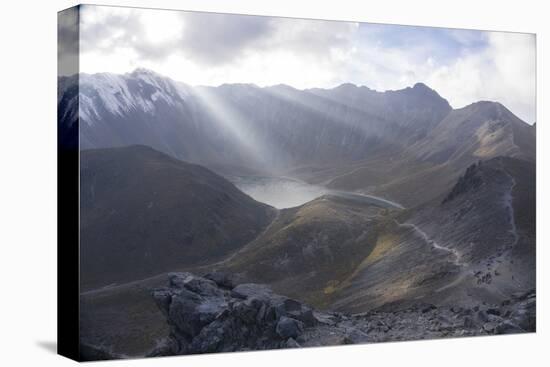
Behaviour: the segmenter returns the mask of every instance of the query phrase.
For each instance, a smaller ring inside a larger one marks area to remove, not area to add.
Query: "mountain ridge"
[[[350,87],[357,89],[361,89],[380,94],[396,92],[401,92],[409,90],[420,90],[434,92],[439,95],[436,90],[432,88],[425,83],[420,81],[416,82],[412,85],[397,89],[393,89],[379,90],[373,89],[366,85],[359,85],[352,82],[344,82],[335,86],[322,88],[318,87],[298,88],[292,86],[288,84],[276,84],[260,86],[254,83],[239,82],[231,83],[223,83],[217,86],[211,85],[201,85],[203,84],[192,85],[180,80],[177,80],[153,70],[143,67],[137,67],[134,70],[122,73],[103,72],[91,73],[83,72],[76,74],[59,76],[58,80],[64,81],[60,84],[65,84],[65,80],[71,80],[79,76],[91,77],[104,75],[115,76],[147,76],[151,78],[167,80],[175,84],[189,88],[200,87],[208,87],[215,88],[225,86],[236,86],[241,85],[254,87],[259,89],[263,89],[277,87],[284,87],[293,89],[299,91],[327,91],[340,89]],[[479,103],[494,103],[502,105],[499,101],[485,100],[479,100],[460,107],[452,108],[453,110],[460,109]],[[58,89],[58,104],[60,94],[64,93],[65,85]],[[528,125],[533,126],[534,124],[530,124],[524,121]]]
[[[228,165],[287,170],[306,165],[315,165],[329,160],[344,162],[357,161],[381,153],[394,146],[413,155],[418,153],[407,149],[410,145],[430,144],[430,134],[442,124],[449,115],[455,115],[463,109],[452,109],[448,102],[435,91],[422,83],[396,91],[379,92],[347,83],[331,89],[316,88],[300,90],[284,85],[261,87],[248,84],[225,84],[218,87],[191,87],[146,69],[137,69],[133,72],[120,75],[107,73],[85,74],[75,77],[61,77],[58,103],[61,118],[60,123],[70,126],[75,120],[75,111],[80,111],[80,147],[84,149],[141,144],[148,145],[180,159],[208,166]],[[514,129],[525,135],[530,135],[511,112],[505,116],[516,121]],[[78,79],[81,85],[78,97],[71,87]],[[255,140],[262,148],[250,150]],[[254,154],[260,163],[249,160]],[[529,149],[529,144],[524,144],[520,149]]]
[[[140,77],[144,80],[165,80],[184,89],[200,87],[214,88],[238,86],[242,86],[251,87],[259,89],[284,88],[302,92],[313,91],[333,91],[341,89],[349,89],[349,87],[361,90],[366,90],[372,93],[381,94],[403,93],[410,91],[420,91],[434,93],[440,97],[436,90],[430,87],[423,82],[416,82],[412,85],[398,89],[376,90],[364,85],[360,85],[350,82],[345,82],[333,87],[320,88],[316,87],[299,89],[287,84],[278,84],[259,86],[253,83],[223,83],[217,86],[203,85],[192,85],[188,84],[183,81],[176,80],[150,69],[142,67],[138,67],[132,71],[119,74],[107,72],[89,73],[82,73],[58,77],[62,85],[58,90],[58,103],[61,96],[66,88],[66,84],[70,84],[74,83],[77,75],[81,77],[88,78],[107,76],[111,77],[115,76],[122,77]],[[457,110],[477,104],[482,103],[493,103],[503,106],[500,102],[488,100],[480,100],[461,107],[451,108],[453,110]],[[521,120],[528,125],[533,125]]]

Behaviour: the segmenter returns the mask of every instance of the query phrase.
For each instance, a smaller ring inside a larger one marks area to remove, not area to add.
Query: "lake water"
[[[279,209],[294,207],[301,205],[324,195],[331,195],[340,197],[345,199],[364,202],[384,207],[393,208],[404,208],[397,203],[378,197],[358,193],[333,190],[317,185],[312,185],[301,181],[286,177],[241,176],[229,178],[238,188],[256,200],[267,204]]]

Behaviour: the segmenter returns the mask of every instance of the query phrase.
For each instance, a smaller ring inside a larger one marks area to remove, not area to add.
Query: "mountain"
[[[105,73],[61,79],[58,102],[60,110],[68,109],[78,102],[80,107],[80,145],[82,149],[99,148],[140,144],[147,145],[180,159],[208,166],[244,166],[256,169],[283,170],[299,165],[327,161],[341,162],[361,158],[386,144],[392,144],[388,139],[394,136],[399,127],[377,115],[286,86],[264,88],[243,84],[223,85],[217,88],[207,87],[190,87],[144,69],[139,69],[131,73],[119,75]],[[71,120],[60,119],[60,124],[73,124]],[[79,93],[73,93],[78,80],[80,84]]]
[[[59,110],[69,110],[78,102],[80,110],[80,145],[82,149],[144,144],[178,158],[205,165],[224,165],[262,167],[287,170],[301,166],[330,162],[337,163],[359,160],[401,144],[411,142],[414,136],[421,137],[426,131],[418,132],[413,125],[416,120],[428,120],[426,128],[444,117],[450,110],[448,103],[427,87],[420,85],[400,91],[364,95],[363,88],[357,88],[359,103],[342,95],[343,86],[334,89],[334,95],[327,93],[333,90],[298,90],[284,85],[262,88],[245,84],[228,84],[217,87],[191,87],[144,69],[139,69],[131,73],[120,75],[104,73],[60,79]],[[72,125],[72,120],[60,119],[61,124]],[[79,93],[74,93],[77,80],[81,83]]]
[[[339,189],[365,192],[383,196],[408,206],[417,205],[445,193],[463,170],[478,160],[501,156],[509,156],[530,160],[535,157],[535,130],[497,102],[480,102],[455,110],[435,91],[421,83],[401,90],[381,92],[347,83],[332,89],[314,89],[300,90],[283,85],[262,88],[248,84],[225,84],[218,87],[191,87],[143,68],[127,74],[80,74],[80,91],[75,91],[76,77],[61,77],[58,99],[60,114],[60,124],[74,124],[74,103],[80,102],[80,149],[101,148],[143,144],[182,160],[202,165],[224,175],[247,174],[288,175],[308,182]]]
[[[228,181],[203,167],[182,162],[144,146],[123,147],[82,151],[80,163],[81,242],[81,284],[84,289],[144,278],[191,264],[198,264],[220,259],[256,237],[270,221],[273,215],[273,208],[255,201],[240,191]]]
[[[381,92],[347,83],[331,89],[299,90],[282,84],[263,88],[248,84],[226,84],[215,87],[191,87],[142,68],[127,74],[93,74],[59,78],[59,124],[68,130],[80,127],[81,169],[81,313],[82,339],[90,343],[92,352],[105,341],[121,354],[144,355],[172,331],[182,329],[177,314],[166,314],[167,302],[163,295],[174,293],[174,283],[158,297],[151,297],[151,291],[170,282],[172,270],[210,275],[203,278],[188,274],[183,277],[224,289],[212,291],[237,304],[227,285],[217,284],[210,274],[227,273],[237,283],[266,283],[273,291],[315,307],[317,314],[337,311],[355,316],[337,316],[365,324],[368,341],[409,339],[420,329],[423,337],[440,336],[452,329],[441,329],[438,314],[465,322],[452,332],[479,335],[501,330],[534,330],[535,284],[536,128],[524,123],[499,102],[481,101],[455,110],[436,91],[421,83],[401,90]],[[279,210],[254,200],[228,181],[253,183],[257,189],[289,182],[312,190],[314,199],[294,207]],[[171,334],[171,342],[196,341],[185,350],[201,350],[210,339],[188,330],[184,341]],[[530,315],[519,325],[508,306],[520,300]],[[225,327],[215,322],[202,326],[208,333]],[[243,316],[230,310],[227,316],[231,325]],[[252,341],[245,337],[235,349],[246,348]],[[199,317],[203,306],[198,305],[190,314]],[[369,194],[384,200],[371,200]]]
[[[240,274],[250,281],[270,284],[275,290],[304,300],[318,307],[355,313],[362,312],[396,301],[419,300],[440,305],[470,306],[484,302],[498,303],[516,292],[535,288],[535,232],[534,163],[529,161],[506,157],[497,157],[471,165],[460,177],[442,200],[436,199],[414,209],[385,208],[358,201],[344,201],[340,198],[327,196],[314,200],[299,207],[282,210],[274,222],[256,239],[222,264],[220,269],[235,274]]]
[[[495,102],[478,102],[460,109],[453,110],[427,132],[426,136],[395,154],[370,158],[340,169],[338,173],[329,172],[328,186],[350,190],[360,190],[388,198],[408,206],[415,206],[445,194],[452,187],[459,176],[467,167],[476,162],[502,156],[512,157],[534,162],[535,158],[536,135],[533,128],[518,118],[502,105]],[[316,181],[327,179],[321,174],[317,173]]]
[[[481,101],[451,112],[431,131],[426,141],[418,143],[406,151],[424,159],[436,163],[449,162],[457,165],[465,161],[469,161],[473,158],[486,159],[498,156],[506,156],[534,160],[535,156],[534,135],[533,129],[514,115],[500,103],[495,102]]]
[[[241,249],[236,256],[232,256],[216,266],[225,272],[241,275],[251,281],[270,284],[275,289],[291,296],[297,297],[320,307],[327,306],[324,302],[334,283],[351,275],[353,271],[371,251],[379,233],[377,221],[386,215],[391,209],[357,200],[326,195],[298,207],[281,210],[276,218],[266,231],[249,244]]]
[[[347,83],[333,89],[321,89],[317,88],[308,90],[312,93],[368,113],[374,114],[397,122],[399,126],[406,127],[418,133],[412,137],[417,140],[446,116],[452,109],[448,102],[435,91],[422,83],[418,83],[411,87],[395,91],[377,92],[364,86],[360,87]]]
[[[78,135],[79,127],[79,98],[78,75],[74,75],[69,77],[63,76],[58,78],[58,84],[57,103],[58,107],[57,111],[58,115],[58,144],[60,148],[69,149],[78,149],[79,143],[77,139],[75,141],[74,137]]]
[[[85,73],[69,77],[61,77],[59,81],[58,111],[78,111],[78,121],[70,114],[60,113],[61,117],[68,114],[68,118],[60,118],[58,123],[66,129],[78,123],[80,129],[80,149],[101,148],[143,144],[159,149],[175,156],[174,146],[182,141],[183,132],[177,125],[181,118],[189,114],[184,103],[186,96],[185,89],[183,85],[144,69],[138,69],[132,73],[123,75],[104,73],[90,75]]]
[[[383,207],[362,201],[327,195],[295,208],[280,210],[253,240],[210,264],[192,264],[180,267],[201,274],[222,270],[232,274],[233,283],[264,282],[277,292],[309,304],[321,311],[334,310],[352,314],[353,326],[364,325],[368,341],[409,340],[420,336],[431,337],[446,335],[451,329],[461,335],[477,335],[507,330],[511,332],[533,331],[535,327],[535,299],[532,291],[535,287],[535,166],[533,162],[516,158],[498,157],[472,165],[464,171],[441,200],[433,200],[417,208],[403,209]],[[131,355],[142,355],[158,349],[160,341],[170,333],[165,318],[173,327],[177,312],[168,314],[159,311],[150,292],[169,283],[172,275],[164,273],[150,278],[85,292],[81,296],[82,339],[94,345],[110,345],[115,352]],[[225,277],[207,276],[227,288]],[[525,310],[512,306],[519,302]]]
[[[379,306],[393,301],[420,300],[441,305],[469,306],[485,302],[490,303],[500,302],[516,292],[535,288],[535,166],[533,162],[507,157],[498,157],[471,165],[460,177],[442,200],[436,199],[415,209],[407,209],[384,223],[385,228],[371,253],[355,271],[333,294],[334,308],[353,312]]]

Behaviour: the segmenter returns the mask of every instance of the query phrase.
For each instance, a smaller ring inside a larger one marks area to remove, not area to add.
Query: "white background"
[[[77,4],[73,1],[3,1],[0,16],[0,238],[0,366],[63,366],[75,363],[54,354],[56,335],[56,31],[57,11]],[[114,362],[104,362],[121,366],[285,366],[305,365],[326,366],[390,366],[400,364],[410,366],[512,366],[541,365],[550,361],[549,345],[548,269],[543,265],[548,262],[548,198],[542,190],[549,187],[548,162],[550,144],[544,111],[548,104],[543,88],[550,85],[543,60],[550,61],[548,54],[550,34],[544,23],[549,21],[545,1],[433,0],[333,1],[329,2],[297,0],[232,0],[128,1],[118,0],[97,3],[193,10],[421,25],[531,32],[537,33],[538,80],[537,98],[538,178],[538,251],[537,255],[538,291],[538,333],[529,335],[490,337],[323,348],[305,350],[241,353]]]

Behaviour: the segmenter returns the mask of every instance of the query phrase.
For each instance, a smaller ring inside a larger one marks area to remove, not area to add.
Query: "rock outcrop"
[[[218,272],[201,277],[188,273],[175,273],[170,276],[168,287],[153,290],[153,297],[166,318],[170,328],[170,335],[148,356],[154,356],[271,349],[418,339],[444,337],[515,333],[535,331],[535,310],[536,300],[534,292],[519,294],[499,305],[482,305],[471,308],[443,306],[437,307],[430,304],[415,304],[402,307],[398,304],[390,304],[361,315],[348,315],[332,312],[319,312],[298,301],[275,293],[267,286],[249,283],[235,285],[231,277]]]
[[[467,168],[464,175],[460,177],[458,181],[452,189],[450,193],[443,199],[442,204],[452,201],[456,197],[469,191],[477,189],[483,182],[480,172],[479,167],[482,163],[480,160],[478,163],[474,163]]]
[[[293,299],[275,294],[267,286],[255,284],[241,284],[234,286],[230,278],[219,273],[215,273],[200,277],[187,273],[171,274],[169,287],[155,290],[153,296],[159,307],[167,319],[171,329],[170,336],[165,344],[153,352],[154,355],[175,354],[185,354],[283,348],[301,345],[296,340],[308,329],[316,328],[320,323],[311,308]]]
[[[482,304],[472,307],[442,306],[437,307],[430,304],[417,304],[406,307],[387,305],[380,308],[354,317],[364,319],[368,324],[366,331],[369,342],[403,341],[418,339],[427,339],[447,337],[474,336],[524,333],[536,331],[536,295],[534,291],[517,294],[497,305],[493,304]]]

